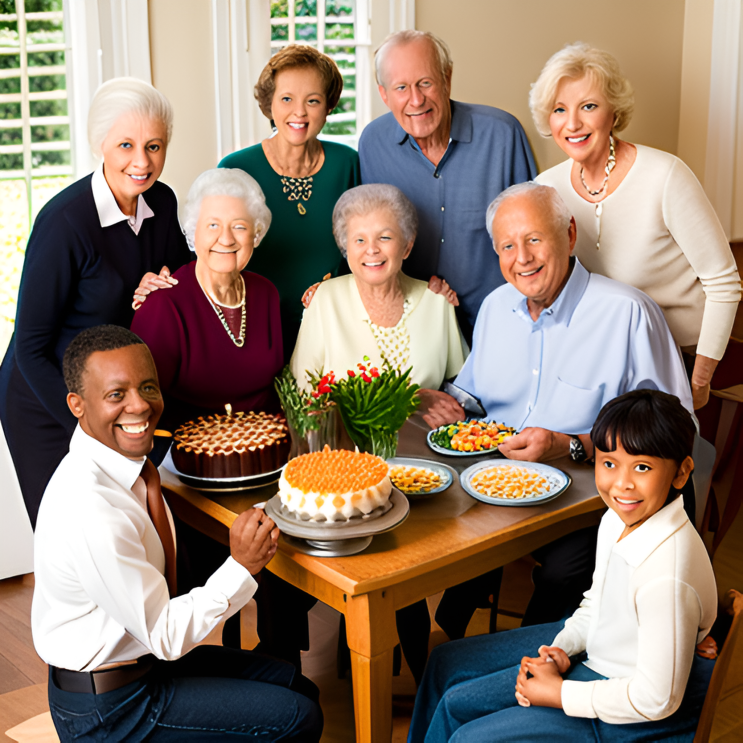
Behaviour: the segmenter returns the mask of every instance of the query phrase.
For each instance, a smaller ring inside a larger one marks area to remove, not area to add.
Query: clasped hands
[[[541,646],[538,650],[538,657],[534,658],[526,656],[522,659],[515,688],[515,695],[519,705],[526,707],[534,705],[557,708],[562,708],[561,691],[563,680],[562,675],[570,668],[570,660],[566,653],[560,648],[555,646]]]

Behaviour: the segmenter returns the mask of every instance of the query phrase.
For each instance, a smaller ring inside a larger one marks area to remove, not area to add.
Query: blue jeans
[[[50,710],[61,742],[76,741],[104,741],[108,743],[150,741],[154,742],[247,740],[265,743],[281,742],[318,743],[324,721],[317,700],[317,688],[288,664],[245,651],[213,646],[200,646],[176,661],[157,661],[154,668],[142,678],[117,690],[98,695],[61,691],[49,676],[49,696]]]
[[[675,713],[664,720],[614,726],[596,719],[569,717],[562,710],[543,707],[520,707],[516,701],[514,690],[522,656],[536,656],[538,647],[550,644],[565,623],[557,622],[455,641],[437,647],[432,653],[417,698],[407,743],[456,743],[490,741],[531,741],[545,739],[551,742],[579,743],[585,741],[604,743],[647,741],[692,741],[714,664],[696,655],[682,705]],[[563,677],[578,681],[591,681],[604,678],[578,662]]]

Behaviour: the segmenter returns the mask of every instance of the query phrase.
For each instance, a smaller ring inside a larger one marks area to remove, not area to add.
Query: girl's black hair
[[[696,428],[692,416],[676,396],[656,390],[640,389],[622,395],[612,400],[602,408],[591,431],[591,439],[595,447],[602,452],[612,452],[616,450],[618,440],[626,452],[634,456],[651,456],[675,461],[679,465],[687,456],[691,456],[696,432]]]

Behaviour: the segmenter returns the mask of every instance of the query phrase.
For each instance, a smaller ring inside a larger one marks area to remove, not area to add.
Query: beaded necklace
[[[234,335],[228,324],[220,306],[209,294],[204,288],[199,280],[199,284],[207,299],[234,345],[241,349],[244,346],[246,325],[246,290],[244,280],[240,275],[242,286],[242,299],[239,305],[241,309],[241,322],[240,329],[237,339]]]

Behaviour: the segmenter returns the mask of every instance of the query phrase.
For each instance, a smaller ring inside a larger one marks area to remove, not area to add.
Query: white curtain
[[[0,579],[33,572],[33,534],[3,430],[0,425]]]

